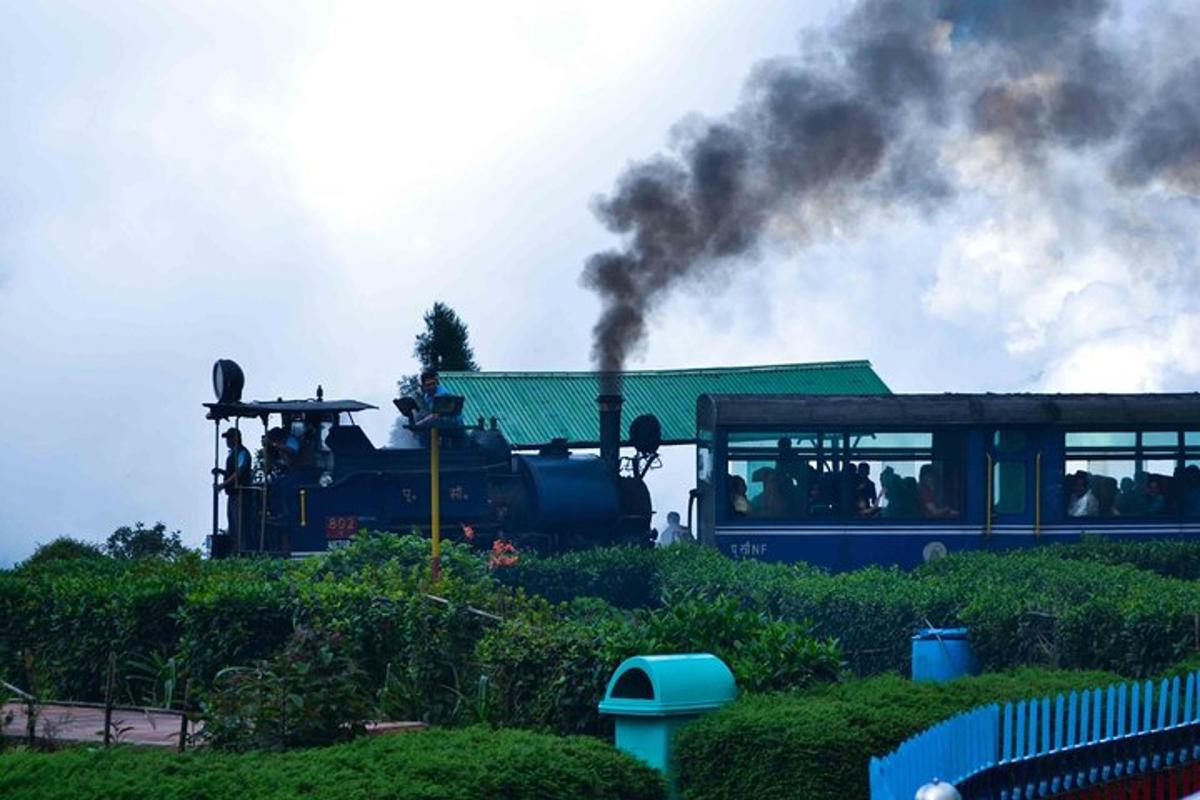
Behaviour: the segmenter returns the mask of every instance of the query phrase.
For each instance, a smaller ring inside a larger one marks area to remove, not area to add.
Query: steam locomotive
[[[433,483],[431,447],[376,448],[354,420],[354,415],[377,407],[355,400],[326,400],[319,385],[314,399],[243,401],[244,372],[233,360],[221,359],[213,367],[214,402],[203,404],[214,424],[213,519],[210,552],[214,558],[261,553],[290,557],[310,555],[341,547],[360,529],[406,532],[430,530]],[[600,456],[572,454],[564,442],[550,442],[536,454],[515,453],[496,424],[458,425],[438,430],[437,485],[442,535],[488,547],[499,538],[542,552],[615,544],[650,544],[651,499],[643,476],[656,460],[662,430],[653,415],[640,417],[629,427],[636,456],[623,462],[620,457],[621,401],[619,394],[598,397],[601,434]],[[219,510],[222,426],[240,432],[242,441],[253,453],[255,437],[241,426],[255,420],[262,424],[263,443],[249,484],[229,488],[229,514],[222,529]],[[267,444],[281,435],[295,444],[288,453]]]

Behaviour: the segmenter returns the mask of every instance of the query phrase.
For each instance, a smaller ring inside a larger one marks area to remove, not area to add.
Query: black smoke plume
[[[610,194],[596,201],[594,211],[607,229],[622,238],[622,246],[588,257],[581,280],[601,297],[603,310],[594,330],[593,360],[604,374],[617,377],[631,353],[645,340],[647,314],[677,286],[709,278],[717,271],[753,261],[776,223],[812,237],[826,222],[843,220],[864,209],[903,207],[934,212],[954,195],[954,181],[939,157],[939,147],[956,138],[988,137],[1013,168],[1035,165],[1054,150],[1095,151],[1109,162],[1114,183],[1136,187],[1160,180],[1192,192],[1200,192],[1200,61],[1182,65],[1154,91],[1146,90],[1129,49],[1107,29],[1118,9],[1106,0],[862,0],[805,58],[762,62],[747,80],[739,106],[722,119],[681,122],[674,151],[628,167]]]

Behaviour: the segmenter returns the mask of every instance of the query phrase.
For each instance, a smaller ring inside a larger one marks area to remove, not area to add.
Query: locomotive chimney
[[[599,438],[601,458],[606,462],[610,471],[614,474],[619,472],[620,456],[621,420],[623,400],[622,395],[605,393],[598,396],[600,433]]]

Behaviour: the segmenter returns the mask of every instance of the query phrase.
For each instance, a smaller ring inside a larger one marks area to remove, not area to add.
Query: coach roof
[[[1177,393],[1173,394],[988,394],[782,395],[705,394],[697,400],[698,420],[706,427],[716,426],[771,427],[799,426],[814,427],[873,425],[915,426],[960,425],[1050,424],[1072,426],[1165,427],[1200,426],[1200,393]]]

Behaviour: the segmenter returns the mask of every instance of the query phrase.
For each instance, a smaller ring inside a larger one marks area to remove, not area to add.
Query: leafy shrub
[[[393,582],[374,571],[364,571],[358,581],[324,580],[302,587],[297,596],[297,620],[337,631],[344,637],[347,652],[365,670],[372,685],[383,688],[381,714],[393,719],[423,720],[442,723],[461,722],[470,718],[470,695],[474,692],[479,675],[474,656],[475,648],[486,627],[496,624],[467,609],[473,607],[489,608],[495,603],[490,596],[481,596],[479,587],[445,574],[436,589],[444,603],[434,601],[416,588],[405,588],[402,577]]]
[[[1153,572],[1164,577],[1192,580],[1200,579],[1200,542],[1189,540],[1121,540],[1099,535],[1084,536],[1080,544],[1056,545],[1046,550],[1059,558],[1097,562],[1112,565],[1128,565]]]
[[[164,643],[178,639],[177,622],[172,613],[181,604],[181,587],[167,575],[152,570],[130,573],[113,572],[106,568],[88,569],[80,566],[92,563],[75,561],[44,565],[30,572],[0,575],[0,618],[7,620],[0,632],[0,669],[19,675],[28,655],[48,694],[58,699],[101,700],[109,655],[116,654],[121,662],[133,657],[145,657]]]
[[[192,584],[177,613],[180,625],[180,634],[176,647],[198,685],[207,686],[219,671],[227,666],[247,664],[271,656],[281,648],[292,633],[295,614],[295,587],[287,581],[265,576],[247,575],[230,576],[214,571]]]
[[[922,601],[944,621],[970,626],[972,642],[986,669],[1002,669],[1021,664],[1043,664],[1056,667],[1108,669],[1133,677],[1151,675],[1178,661],[1197,646],[1195,627],[1200,605],[1200,585],[1166,578],[1133,567],[1062,558],[1051,549],[1002,554],[976,553],[924,566],[913,576],[928,590]]]
[[[662,589],[660,576],[659,551],[644,548],[616,547],[574,552],[551,558],[539,558],[530,554],[522,555],[518,563],[498,572],[497,577],[507,585],[521,588],[555,603],[570,601],[578,597],[598,597],[619,608],[638,608],[660,606]]]
[[[1117,680],[1115,674],[1091,672],[1056,672],[1028,669],[1015,672],[963,679],[946,685],[916,684],[893,675],[823,686],[801,693],[750,695],[679,730],[673,766],[682,797],[692,800],[710,800],[749,797],[802,797],[813,800],[868,796],[868,764],[871,756],[888,753],[904,740],[948,716],[994,701],[1049,695],[1072,689],[1106,685]]]
[[[357,533],[345,548],[332,551],[320,558],[308,560],[297,567],[297,573],[312,579],[322,579],[329,577],[340,579],[350,577],[366,569],[388,566],[402,570],[413,570],[426,576],[431,562],[432,546],[430,541],[419,535],[398,536],[394,533],[364,530]],[[469,579],[484,580],[487,576],[486,564],[467,545],[444,540],[441,545],[440,562],[443,575],[453,575]]]
[[[37,545],[33,554],[18,566],[22,569],[30,569],[49,562],[85,559],[91,560],[105,558],[105,553],[99,545],[65,536],[61,536],[47,543]]]
[[[702,591],[709,595],[726,594],[742,597],[755,607],[773,614],[780,613],[782,601],[798,578],[822,574],[820,570],[804,565],[788,565],[731,560],[710,547],[678,546],[659,549],[625,547],[603,548],[574,552],[550,558],[523,555],[519,564],[502,571],[497,577],[506,584],[555,602],[567,602],[579,597],[598,597],[619,608],[652,608],[661,606],[666,593],[685,591]]]
[[[762,612],[746,610],[738,600],[723,596],[712,598],[685,595],[670,598],[663,609],[640,610],[631,615],[598,613],[594,606],[585,620],[560,619],[548,614],[539,619],[513,619],[487,633],[479,644],[478,659],[487,677],[497,722],[567,732],[603,732],[609,724],[598,716],[597,708],[613,670],[626,658],[638,654],[712,652],[729,665],[742,689],[756,691],[803,687],[817,680],[834,680],[841,665],[840,651],[834,643],[813,638],[803,624],[777,620]]]
[[[483,797],[516,800],[663,800],[666,791],[657,773],[602,741],[578,737],[552,737],[521,731],[496,731],[475,727],[457,730],[439,730],[359,740],[352,743],[302,751],[231,754],[204,748],[181,755],[150,748],[76,749],[50,754],[21,751],[0,754],[0,796],[48,800],[88,797],[133,797],[155,800],[202,798],[209,800],[241,800],[248,797],[281,800],[304,796],[318,798],[391,798],[395,800],[478,800]]]
[[[174,561],[190,551],[183,546],[179,530],[168,533],[166,524],[159,522],[147,529],[143,523],[138,522],[132,527],[122,526],[109,536],[104,549],[111,557],[121,560],[127,560],[145,558],[161,558]]]
[[[360,731],[370,715],[366,676],[344,652],[340,634],[316,629],[301,628],[296,630],[281,653],[272,659],[260,661],[251,667],[228,667],[216,675],[214,690],[205,709],[204,737],[217,748],[236,750],[259,748],[282,750],[289,747],[318,745],[347,740]]]

